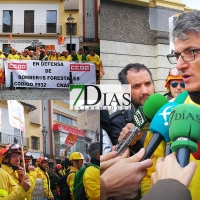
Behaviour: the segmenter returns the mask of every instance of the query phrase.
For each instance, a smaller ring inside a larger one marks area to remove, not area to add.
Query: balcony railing
[[[16,143],[20,145],[21,145],[20,142],[20,137],[18,136],[5,134],[0,132],[0,143],[2,144],[6,144],[4,145],[9,144],[11,144]],[[29,148],[29,138],[23,137],[22,138],[23,146]]]
[[[7,26],[5,25],[0,25],[0,33],[9,34],[61,34],[62,32],[62,26],[58,25],[51,25],[53,26],[45,25],[37,25],[26,27],[28,26],[20,25]]]
[[[98,43],[99,42],[99,38],[83,38],[83,42],[93,42]]]

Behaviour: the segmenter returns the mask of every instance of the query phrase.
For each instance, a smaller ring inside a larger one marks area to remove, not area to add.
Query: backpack
[[[57,184],[57,190],[59,198],[59,200],[71,200],[70,190],[68,185],[66,181],[67,181],[67,178],[70,173],[77,173],[74,171],[70,171],[70,169],[67,170],[65,175],[58,179]]]
[[[87,168],[88,167],[92,166],[98,169],[100,168],[96,165],[91,163],[88,163],[88,165],[82,168],[77,172],[76,172],[74,180],[74,186],[73,191],[74,199],[77,200],[88,200],[87,196],[86,198],[85,188],[83,184],[83,178],[85,171]]]

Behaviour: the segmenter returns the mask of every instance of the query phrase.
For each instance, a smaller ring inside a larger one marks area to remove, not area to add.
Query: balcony
[[[51,25],[53,26],[45,25],[36,25],[29,27],[22,25],[14,25],[12,26],[0,25],[0,34],[32,34],[62,34],[62,26],[58,25]]]
[[[90,42],[93,43],[98,43],[99,42],[99,38],[84,38],[83,36],[82,40],[83,42],[90,43]]]
[[[0,144],[1,144],[3,145],[16,143],[21,145],[20,142],[20,137],[18,136],[10,135],[2,133],[0,133]],[[29,148],[29,138],[24,137],[22,138],[23,146]]]

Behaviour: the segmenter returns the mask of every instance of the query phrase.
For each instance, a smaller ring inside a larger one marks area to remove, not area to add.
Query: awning
[[[60,131],[68,133],[73,133],[79,136],[84,137],[85,137],[85,132],[82,130],[81,130],[74,128],[64,125],[60,124],[54,124],[53,127],[53,131]]]

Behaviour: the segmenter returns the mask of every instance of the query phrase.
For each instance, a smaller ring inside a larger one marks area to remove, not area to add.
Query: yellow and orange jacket
[[[98,170],[96,167],[90,166],[88,167],[87,167],[84,173],[83,180],[83,184],[85,189],[86,195],[86,197],[90,200],[100,200],[100,167]]]
[[[7,166],[3,164],[1,164],[0,173],[1,180],[0,183],[0,199],[3,200],[3,199],[10,200],[14,200],[12,199],[19,200],[24,200],[27,198],[28,194],[24,190],[19,184],[18,177],[17,179],[16,173],[12,168]]]
[[[36,170],[37,174],[37,178],[42,179],[44,182],[44,197],[49,198],[53,198],[53,195],[50,188],[50,180],[47,172],[44,172],[44,171],[39,168],[41,167],[37,167]]]
[[[74,184],[75,173],[70,173],[68,176],[66,181],[68,185],[70,190],[71,200],[74,200],[73,192],[73,188]],[[70,166],[70,172],[77,172],[78,170],[78,169],[72,166]]]

